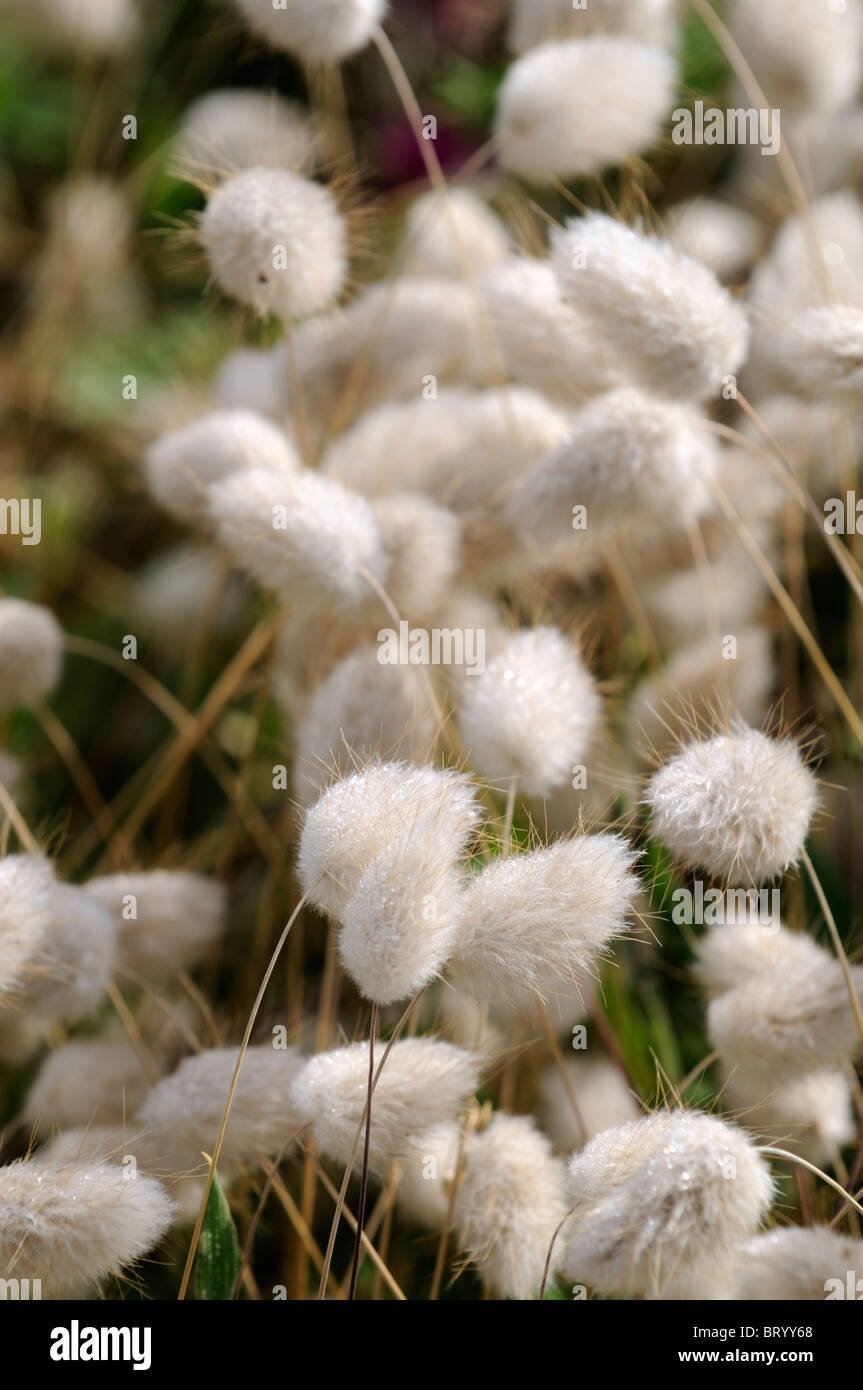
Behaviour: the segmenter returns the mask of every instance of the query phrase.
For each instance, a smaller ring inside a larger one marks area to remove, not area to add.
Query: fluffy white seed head
[[[202,1151],[213,1154],[238,1055],[235,1046],[204,1051],[184,1060],[173,1074],[156,1083],[141,1106],[135,1121],[147,1131],[147,1145],[162,1172],[177,1174],[205,1170]],[[291,1089],[305,1061],[296,1048],[276,1048],[268,1044],[246,1048],[217,1168],[229,1183],[242,1171],[278,1154],[302,1124],[291,1099]]]
[[[446,1220],[449,1202],[449,1186],[455,1178],[459,1158],[461,1134],[459,1125],[450,1121],[435,1125],[410,1141],[408,1148],[399,1161],[401,1174],[396,1192],[396,1203],[400,1213],[407,1219],[434,1230],[442,1230]]]
[[[52,905],[55,886],[53,870],[48,860],[37,854],[6,855],[0,862],[0,999],[16,989],[22,982],[33,963],[38,961],[42,947],[52,922]]]
[[[200,620],[202,613],[207,613],[213,631],[222,637],[238,634],[247,615],[245,603],[247,592],[241,577],[231,573],[223,555],[212,546],[182,543],[159,552],[134,575],[134,589],[130,597],[131,611],[150,639],[165,653],[176,659],[187,650],[190,629]]]
[[[469,880],[462,901],[462,926],[449,969],[455,985],[467,994],[505,1006],[588,986],[612,940],[622,934],[640,884],[632,869],[637,855],[623,838],[612,833],[574,837],[533,852],[496,861]]]
[[[367,501],[333,481],[307,470],[290,474],[254,469],[234,474],[211,488],[209,506],[220,540],[239,565],[265,587],[299,608],[355,608],[368,600],[371,590],[364,571],[368,571],[380,584],[386,582],[387,561],[373,509]]]
[[[124,1036],[74,1040],[61,1045],[49,1053],[28,1093],[23,1114],[40,1133],[48,1133],[55,1127],[63,1130],[77,1126],[106,1126],[121,1125],[132,1116],[146,1095],[150,1082],[147,1070],[136,1047]]]
[[[739,1245],[754,1233],[771,1202],[773,1184],[767,1167],[743,1132],[714,1117],[694,1112],[659,1112],[598,1134],[569,1164],[569,1201],[578,1204],[563,1233],[567,1239],[564,1265],[567,1275],[606,1293],[655,1299],[700,1297],[705,1287],[728,1282]]]
[[[649,580],[640,589],[640,595],[651,629],[663,649],[685,648],[700,644],[704,636],[704,579],[695,568],[690,566]],[[710,564],[717,610],[723,633],[737,632],[758,615],[766,596],[765,584],[754,567],[740,564],[733,552],[722,554]]]
[[[863,1242],[822,1225],[807,1227],[792,1226],[762,1233],[746,1243],[741,1250],[738,1280],[734,1297],[745,1301],[824,1301],[833,1298],[859,1297],[856,1285],[863,1267]],[[854,1293],[849,1293],[849,1270],[854,1272]]]
[[[815,778],[804,763],[794,739],[775,739],[742,725],[728,733],[688,744],[651,778],[645,798],[652,811],[654,832],[673,854],[688,867],[703,868],[717,878],[739,882],[761,882],[782,873],[800,858],[818,798]]]
[[[637,1101],[618,1067],[607,1058],[574,1055],[566,1058],[562,1069],[555,1063],[550,1063],[539,1079],[538,1114],[543,1128],[551,1140],[556,1151],[568,1153],[580,1148],[597,1133],[638,1118],[639,1112]]]
[[[458,572],[461,560],[462,525],[454,512],[420,495],[401,492],[378,500],[374,509],[388,563],[387,591],[397,610],[404,616],[427,615],[438,605]]]
[[[27,1162],[19,1160],[0,1168],[0,1269],[4,1278],[42,1279],[43,1291],[55,1296],[70,1293],[79,1297],[81,1288],[136,1262],[156,1245],[170,1223],[172,1206],[160,1183],[142,1174],[130,1181],[119,1167],[74,1163]]]
[[[237,4],[251,31],[275,48],[287,51],[310,64],[330,64],[339,62],[365,46],[386,12],[387,0],[283,0],[276,9],[270,0],[237,0]]]
[[[500,90],[496,126],[496,138],[503,166],[536,184],[599,172],[645,150],[654,143],[672,103],[677,76],[677,63],[666,51],[623,38],[600,36],[576,41],[547,43],[529,51],[511,66]]]
[[[341,294],[347,270],[345,223],[330,190],[287,170],[255,167],[242,171],[219,186],[211,196],[201,217],[200,236],[214,275],[222,290],[262,315],[271,313],[286,319],[306,318],[328,308]]]
[[[709,482],[717,471],[718,448],[697,415],[689,409],[628,388],[600,396],[582,409],[572,420],[566,436],[509,495],[505,510],[508,521],[536,545],[545,546],[572,541],[574,508],[586,506],[588,528],[612,528],[636,513],[637,525],[663,529],[676,520],[678,524],[709,509],[712,499]]]
[[[761,0],[754,5],[745,0],[734,0],[726,22],[771,105],[790,111],[836,110],[853,104],[863,71],[863,14],[858,0]]]
[[[479,810],[471,784],[462,774],[425,767],[411,767],[403,762],[381,762],[336,783],[308,811],[301,834],[297,867],[301,885],[315,905],[340,918],[363,873],[376,855],[392,842],[421,835],[435,838],[454,866],[468,845],[479,823]]]
[[[462,687],[458,719],[459,732],[474,769],[483,777],[495,781],[517,777],[520,790],[527,795],[542,797],[571,779],[573,766],[581,763],[600,719],[600,699],[593,680],[572,643],[555,627],[539,627],[515,632],[496,645],[492,659]]]
[[[504,225],[479,197],[467,188],[452,188],[445,199],[433,193],[424,194],[411,204],[405,226],[406,273],[456,279],[466,274],[478,278],[509,255],[511,243]]]
[[[855,1058],[861,1045],[845,978],[840,963],[826,956],[814,962],[801,953],[801,959],[787,959],[780,966],[757,974],[747,982],[718,996],[709,1004],[707,1020],[711,1042],[719,1053],[727,1074],[738,1073],[746,1088],[759,1087],[763,1096],[805,1074],[844,1065]],[[863,967],[850,967],[858,999],[863,1001]]]
[[[391,1048],[376,1084],[372,1100],[371,1163],[374,1171],[381,1171],[387,1164],[412,1152],[414,1138],[433,1126],[453,1120],[479,1083],[479,1060],[474,1054],[433,1038],[398,1039]],[[363,1042],[316,1055],[307,1061],[295,1081],[292,1092],[293,1103],[303,1123],[311,1122],[317,1147],[339,1163],[347,1164],[366,1102],[369,1061],[369,1043]],[[357,1168],[362,1162],[362,1143],[353,1156]]]
[[[513,51],[521,53],[539,44],[554,40],[577,39],[599,32],[621,35],[656,45],[673,46],[677,37],[676,0],[592,0],[580,7],[573,6],[572,0],[512,0],[509,34],[509,44]]]
[[[57,621],[48,608],[15,598],[0,598],[0,711],[35,704],[49,695],[59,681],[61,672],[63,633]]]
[[[464,1174],[455,1198],[454,1227],[457,1243],[470,1261],[478,1267],[483,1283],[493,1297],[526,1300],[536,1296],[542,1281],[547,1254],[555,1229],[566,1213],[563,1164],[552,1156],[549,1143],[529,1118],[497,1113],[484,1131],[471,1140],[467,1152]]]
[[[723,1077],[722,1096],[724,1108],[738,1117],[740,1123],[767,1142],[798,1152],[809,1161],[819,1166],[834,1163],[838,1151],[854,1140],[855,1128],[850,1079],[844,1071],[818,1070],[800,1077],[765,1094],[764,1086],[738,1070]]]
[[[91,879],[86,886],[87,893],[111,914],[118,931],[118,965],[152,980],[172,981],[179,972],[190,969],[207,956],[223,934],[226,923],[226,893],[222,885],[199,874],[176,870],[152,870],[138,873],[121,873]]]
[[[717,914],[716,923],[699,942],[694,972],[702,987],[712,994],[719,994],[746,983],[753,977],[786,966],[813,966],[830,958],[812,938],[801,932],[791,931],[766,914],[760,913],[751,890],[736,890],[734,920],[724,921],[728,914],[723,904]],[[741,920],[751,905],[754,909],[750,916]]]
[[[231,173],[254,166],[296,170],[309,162],[315,143],[316,135],[312,119],[298,104],[279,97],[276,93],[252,89],[221,89],[206,93],[185,109],[177,141],[177,155],[182,164],[193,169],[212,168],[219,173]]]
[[[427,986],[438,975],[453,949],[460,920],[460,882],[453,870],[451,848],[432,831],[424,833],[407,833],[381,849],[359,878],[356,889],[344,908],[339,944],[340,958],[362,995],[383,1005],[407,1000]]]
[[[710,197],[697,197],[673,208],[669,216],[668,240],[675,249],[703,264],[721,281],[737,280],[757,261],[761,243],[761,229],[757,218],[743,209]]]
[[[184,520],[201,520],[207,513],[209,486],[244,470],[255,469],[289,473],[302,466],[292,442],[276,425],[249,410],[214,411],[189,424],[162,434],[148,449],[145,461],[148,483],[153,496],[169,511]]]
[[[725,377],[736,373],[747,355],[748,329],[746,314],[705,266],[675,250],[667,241],[639,232],[602,213],[591,213],[552,233],[552,260],[565,299],[588,318],[600,349],[626,365],[639,384],[664,396],[699,401],[718,394]]]
[[[821,402],[825,397],[858,409],[863,381],[863,310],[854,306],[836,305],[810,310],[791,321],[781,336],[782,371],[789,390]]]
[[[230,352],[222,361],[212,380],[212,396],[219,408],[226,410],[248,410],[277,422],[283,420],[286,410],[285,396],[287,372],[283,344],[277,344],[274,348],[264,349],[243,347]]]
[[[316,690],[296,728],[295,794],[305,808],[315,801],[334,778],[344,776],[377,758],[424,762],[435,745],[438,729],[414,667],[381,663],[378,659],[379,647],[364,644],[339,662]]]

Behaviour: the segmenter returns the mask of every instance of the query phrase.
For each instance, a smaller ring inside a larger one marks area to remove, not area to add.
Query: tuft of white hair
[[[271,313],[285,319],[308,318],[331,306],[341,294],[347,270],[346,234],[344,221],[331,191],[288,170],[254,166],[221,183],[212,194],[201,217],[200,236],[216,280],[223,291],[263,315]]]
[[[51,693],[60,679],[62,663],[63,632],[50,609],[21,599],[5,597],[0,599],[0,711],[36,704]]]
[[[503,166],[536,184],[601,172],[649,148],[656,140],[672,104],[678,73],[676,61],[663,49],[616,37],[597,36],[575,41],[546,43],[530,50],[510,67],[501,86],[494,134]]]
[[[729,733],[689,743],[652,777],[644,799],[651,809],[654,833],[679,860],[688,867],[705,869],[717,878],[743,882],[761,882],[779,875],[799,860],[818,801],[817,785],[793,738],[775,739],[741,724]]]
[[[552,1154],[548,1140],[538,1132],[531,1118],[497,1113],[484,1131],[472,1138],[467,1150],[464,1174],[454,1204],[454,1232],[460,1248],[478,1269],[485,1287],[493,1297],[527,1300],[536,1296],[542,1282],[547,1254],[556,1228],[566,1214],[564,1167]]]
[[[413,1138],[399,1161],[400,1173],[395,1199],[399,1211],[406,1219],[433,1230],[443,1230],[449,1206],[449,1186],[455,1179],[461,1143],[460,1126],[454,1122],[446,1121],[435,1125]]]
[[[791,320],[781,334],[780,352],[783,383],[790,391],[819,402],[828,399],[858,410],[863,380],[863,309],[846,305],[832,305],[810,310]]]
[[[149,1089],[150,1079],[136,1047],[125,1037],[113,1036],[104,1038],[75,1039],[59,1046],[49,1053],[27,1094],[23,1114],[39,1133],[49,1133],[54,1126],[62,1130],[78,1126],[119,1126],[134,1113]]]
[[[503,223],[471,189],[457,187],[450,189],[445,197],[433,192],[421,195],[412,202],[406,217],[404,243],[406,274],[457,279],[464,276],[479,277],[505,259],[510,252],[511,242]]]
[[[667,235],[672,247],[706,266],[721,281],[737,280],[747,272],[758,258],[761,247],[762,233],[757,218],[743,209],[710,197],[701,196],[674,206],[669,215]]]
[[[459,571],[461,560],[462,524],[454,512],[419,494],[400,492],[380,499],[373,506],[388,561],[387,593],[401,615],[416,616],[428,614],[439,604]]]
[[[821,1225],[806,1227],[791,1226],[765,1232],[748,1241],[742,1248],[735,1298],[748,1301],[823,1301],[848,1298],[848,1271],[854,1271],[855,1297],[859,1272],[863,1266],[863,1242]]]
[[[167,510],[183,520],[201,520],[207,513],[209,487],[235,473],[251,469],[290,473],[301,467],[301,461],[291,441],[275,424],[249,410],[214,411],[188,424],[161,435],[148,449],[145,460],[147,479],[152,494]]]
[[[93,878],[85,886],[86,892],[112,915],[118,931],[118,966],[137,972],[149,980],[171,981],[182,971],[190,969],[207,956],[224,932],[226,923],[226,891],[222,885],[202,875],[180,870],[152,870],[136,873],[122,873]]]
[[[6,855],[0,862],[0,1000],[19,986],[33,962],[37,960],[52,923],[52,907],[55,888],[54,872],[50,862],[40,854]]]
[[[724,921],[727,914],[723,905],[720,909],[716,922],[698,944],[694,974],[703,988],[713,995],[723,993],[747,982],[754,977],[786,966],[806,968],[832,958],[810,937],[802,932],[792,931],[766,914],[760,913],[753,890],[737,889],[734,904],[734,921]]]
[[[749,332],[746,312],[730,296],[707,267],[674,249],[666,240],[644,234],[604,214],[590,213],[551,233],[552,260],[565,300],[587,317],[600,350],[619,361],[644,388],[663,396],[699,401],[718,394],[725,378],[736,373],[747,356]]]
[[[582,6],[576,7],[571,0],[512,0],[509,33],[509,46],[514,52],[522,53],[537,45],[554,40],[581,39],[598,32],[618,35],[672,48],[677,41],[676,0],[591,0]]]
[[[836,1070],[820,1070],[808,1073],[768,1092],[758,1083],[738,1069],[730,1074],[723,1073],[722,1100],[726,1110],[735,1113],[741,1123],[751,1132],[799,1153],[810,1162],[820,1166],[833,1164],[842,1148],[854,1140],[856,1129],[852,1103],[851,1083],[845,1072]]]
[[[549,1063],[539,1078],[538,1116],[556,1151],[569,1153],[584,1146],[595,1134],[637,1118],[640,1112],[637,1101],[617,1065],[604,1056],[584,1056],[576,1054],[565,1058],[562,1069],[557,1063]]]
[[[474,768],[482,777],[495,781],[517,777],[520,791],[530,796],[543,797],[571,780],[573,767],[581,763],[601,718],[601,703],[594,681],[572,643],[556,628],[544,626],[511,633],[496,643],[493,658],[461,685],[457,727]]]
[[[385,16],[388,0],[282,0],[276,9],[271,0],[235,0],[251,31],[277,49],[288,51],[298,58],[313,65],[337,63],[364,47],[370,40],[375,28]]]
[[[176,154],[181,163],[194,169],[212,168],[222,175],[257,166],[296,170],[309,162],[316,142],[316,132],[309,114],[298,103],[285,100],[276,93],[252,89],[219,89],[208,92],[191,103],[184,111],[176,141]]]
[[[836,111],[854,104],[863,71],[863,12],[858,0],[822,0],[814,4],[809,0],[760,0],[754,5],[747,0],[733,0],[727,19],[728,26],[771,105],[788,112]]]

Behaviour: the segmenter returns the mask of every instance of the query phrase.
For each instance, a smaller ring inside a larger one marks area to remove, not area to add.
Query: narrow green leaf
[[[230,1299],[241,1263],[241,1254],[236,1230],[227,1201],[218,1179],[218,1175],[214,1175],[200,1238],[197,1271],[197,1297],[202,1300],[213,1301]]]

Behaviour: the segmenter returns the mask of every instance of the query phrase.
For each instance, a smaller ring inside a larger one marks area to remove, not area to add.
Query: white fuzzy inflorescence
[[[155,1246],[169,1225],[172,1207],[163,1187],[153,1179],[140,1175],[130,1182],[119,1167],[66,1163],[27,1162],[20,1160],[0,1168],[0,1269],[4,1278],[41,1279],[44,1292],[57,1296],[66,1293],[80,1298],[82,1286],[94,1283],[108,1274],[133,1264]]]
[[[733,1126],[706,1114],[675,1111],[656,1113],[599,1134],[569,1164],[569,1199],[577,1207],[564,1230],[566,1274],[608,1294],[656,1299],[705,1297],[705,1290],[724,1287],[728,1297],[738,1247],[753,1234],[772,1201],[773,1184],[767,1167],[747,1137]]]
[[[369,502],[333,481],[307,470],[290,474],[254,469],[231,475],[210,490],[210,514],[217,526],[218,538],[239,564],[265,588],[275,591],[285,601],[302,608],[355,608],[370,598],[369,574],[380,585],[387,579],[387,561],[378,525]]]
[[[404,616],[416,616],[430,613],[441,600],[457,574],[461,560],[462,525],[454,512],[421,495],[400,492],[380,499],[374,509],[388,561],[387,592],[396,609]]]
[[[543,44],[516,61],[507,73],[500,91],[496,125],[496,139],[503,165],[536,184],[599,172],[645,150],[654,143],[672,103],[677,76],[677,63],[665,50],[622,38],[599,36],[576,41]]]
[[[664,396],[699,401],[718,394],[726,377],[735,374],[746,357],[749,333],[746,314],[705,266],[675,250],[667,241],[643,234],[604,214],[591,213],[552,233],[552,259],[565,299],[586,316],[600,349],[632,373],[633,381]]]
[[[347,268],[345,224],[332,193],[324,187],[287,170],[253,167],[222,183],[211,196],[201,219],[200,232],[214,275],[222,290],[262,315],[272,313],[286,319],[309,317],[329,307],[342,292]]]
[[[774,739],[742,725],[729,733],[690,743],[652,777],[645,798],[652,811],[653,831],[674,855],[688,867],[703,868],[717,878],[743,883],[761,882],[780,874],[799,860],[818,799],[816,782],[792,739]]]
[[[62,665],[63,633],[56,619],[47,608],[17,598],[0,598],[0,711],[35,704],[50,694],[59,681]]]
[[[748,270],[757,259],[761,243],[761,230],[758,220],[743,209],[710,197],[702,196],[675,206],[669,214],[668,240],[675,249],[707,266],[720,281],[736,279]]]
[[[822,1167],[833,1163],[843,1147],[853,1142],[855,1129],[850,1079],[845,1072],[836,1070],[813,1071],[774,1089],[765,1090],[763,1077],[760,1081],[744,1074],[739,1068],[730,1074],[723,1074],[722,1098],[726,1111],[734,1114],[749,1131],[763,1139],[799,1153],[810,1162]]]
[[[597,1133],[637,1118],[639,1113],[637,1100],[617,1065],[605,1057],[576,1055],[566,1057],[563,1066],[550,1062],[540,1078],[538,1112],[543,1127],[557,1150],[567,1153],[580,1148]]]
[[[311,64],[328,64],[337,63],[365,46],[386,12],[387,0],[281,0],[276,8],[271,0],[235,0],[251,31],[276,48],[284,50]]]
[[[457,1191],[454,1209],[454,1230],[459,1247],[479,1269],[483,1283],[493,1297],[526,1300],[536,1296],[542,1281],[547,1254],[556,1228],[567,1212],[563,1164],[552,1156],[548,1140],[538,1132],[531,1118],[497,1113],[484,1131],[472,1139],[467,1150],[464,1175]]]
[[[152,980],[173,980],[178,973],[194,966],[206,956],[224,932],[226,919],[226,894],[222,885],[201,875],[179,870],[152,870],[138,873],[123,873],[91,879],[86,886],[86,892],[112,914],[118,930],[118,965]]]
[[[55,887],[53,870],[48,860],[37,854],[9,855],[0,860],[0,1000],[21,984],[33,962],[37,960],[52,921],[52,903]]]
[[[748,1241],[741,1250],[739,1273],[734,1297],[741,1300],[796,1301],[826,1301],[830,1299],[859,1299],[859,1283],[863,1266],[863,1242],[823,1226],[791,1227],[765,1232]]]
[[[781,107],[783,112],[836,110],[853,104],[863,72],[863,12],[858,0],[759,0],[756,5],[747,0],[733,0],[726,22],[771,105]]]
[[[192,423],[164,433],[149,448],[144,462],[151,493],[165,508],[184,520],[202,519],[207,513],[208,487],[242,470],[263,469],[277,473],[290,473],[302,465],[292,443],[277,426],[250,410],[213,411]]]
[[[458,714],[458,730],[475,770],[492,782],[517,777],[520,790],[530,796],[542,797],[571,780],[574,767],[581,763],[599,723],[601,708],[596,685],[572,643],[554,627],[538,627],[513,633],[498,643],[484,670],[464,682]]]
[[[303,890],[322,911],[341,917],[363,874],[376,855],[394,842],[403,842],[417,836],[437,838],[441,851],[454,865],[468,845],[478,825],[480,813],[470,781],[460,774],[426,767],[412,767],[402,762],[381,762],[336,783],[309,810],[301,833],[297,868]]]
[[[45,1060],[27,1095],[24,1112],[28,1120],[42,1133],[50,1132],[53,1127],[121,1125],[132,1116],[146,1094],[150,1084],[147,1071],[136,1047],[125,1037],[112,1036],[107,1038],[92,1038],[70,1041],[54,1049]]]
[[[695,973],[702,986],[712,994],[719,994],[746,983],[754,977],[785,966],[806,968],[829,958],[812,938],[801,932],[791,931],[767,916],[762,917],[756,909],[748,915],[745,890],[736,890],[745,896],[740,899],[741,913],[747,913],[748,919],[724,922],[725,911],[721,912],[719,920],[698,943]]]
[[[206,1171],[202,1151],[213,1154],[239,1053],[235,1046],[204,1051],[183,1061],[173,1074],[163,1079],[149,1092],[135,1119],[147,1132],[147,1146],[162,1172],[174,1174]],[[229,1183],[244,1169],[279,1154],[303,1125],[291,1101],[291,1089],[305,1061],[296,1049],[260,1045],[246,1048],[218,1161],[218,1171]]]
[[[476,998],[504,1005],[532,996],[542,998],[586,986],[611,941],[622,934],[640,884],[632,869],[637,855],[623,838],[612,833],[575,837],[532,852],[496,861],[470,880],[462,898],[462,925],[449,970],[457,987]]]
[[[297,103],[284,100],[275,93],[251,89],[223,89],[209,92],[192,103],[183,113],[181,128],[177,138],[177,155],[181,162],[193,169],[210,168],[221,174],[229,174],[250,167],[284,168],[296,170],[309,161],[316,139],[313,121]]]
[[[790,322],[781,336],[781,370],[789,390],[817,401],[832,399],[858,410],[863,379],[863,309],[852,306],[834,305],[828,307],[810,310]]]
[[[672,47],[677,37],[676,0],[592,0],[576,7],[571,0],[512,0],[509,39],[510,46],[515,52],[522,53],[536,45],[554,40],[583,38],[597,31],[633,38],[648,43]]]
[[[371,1167],[378,1172],[393,1160],[412,1153],[415,1138],[434,1126],[453,1120],[479,1083],[479,1059],[472,1053],[433,1038],[411,1038],[393,1042],[380,1074],[372,1098]],[[311,1123],[317,1147],[340,1163],[347,1164],[366,1104],[369,1063],[369,1044],[358,1043],[309,1058],[297,1078],[292,1091],[292,1101],[303,1123]],[[356,1167],[362,1163],[362,1143],[353,1154]]]
[[[444,196],[432,193],[422,195],[411,204],[405,225],[405,270],[410,274],[452,278],[480,276],[504,259],[509,254],[511,243],[503,224],[477,195],[466,188],[453,188]]]

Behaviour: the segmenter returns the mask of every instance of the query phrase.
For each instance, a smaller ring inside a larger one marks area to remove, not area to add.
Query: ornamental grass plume
[[[7,855],[0,860],[0,1008],[25,980],[29,971],[36,965],[53,921],[52,910],[55,887],[54,872],[50,862],[39,853]]]
[[[119,1167],[84,1163],[52,1163],[17,1160],[0,1168],[0,1269],[4,1278],[39,1279],[48,1295],[81,1297],[81,1289],[136,1263],[158,1243],[170,1223],[172,1205],[162,1186],[152,1178],[139,1175],[129,1181]]]
[[[340,62],[365,46],[370,40],[376,27],[385,16],[388,0],[283,0],[276,9],[270,0],[236,0],[239,9],[252,32],[275,48],[285,50],[309,64],[331,64]]]
[[[244,170],[219,185],[210,196],[200,221],[200,237],[216,280],[222,290],[262,316],[272,313],[284,319],[307,318],[329,308],[341,295],[347,272],[346,229],[336,201],[329,189],[289,171],[256,166]]]
[[[723,1078],[722,1101],[726,1111],[734,1114],[740,1124],[752,1133],[800,1154],[807,1161],[819,1166],[835,1165],[842,1149],[853,1142],[856,1131],[850,1079],[845,1072],[836,1070],[818,1070],[791,1081],[766,1094],[762,1086],[738,1069]]]
[[[366,769],[335,783],[307,812],[300,839],[297,871],[303,891],[318,908],[340,919],[365,870],[382,850],[395,842],[403,843],[413,837],[434,838],[453,867],[464,853],[479,826],[480,812],[472,785],[464,774],[427,767],[413,767],[401,762],[374,762]]]
[[[729,1296],[738,1247],[754,1234],[771,1203],[774,1186],[767,1166],[745,1134],[730,1124],[704,1113],[677,1111],[655,1113],[598,1134],[569,1163],[568,1200],[576,1206],[564,1230],[563,1268],[568,1276],[606,1294],[653,1299],[702,1298],[719,1289]]]
[[[55,1128],[62,1130],[80,1126],[118,1126],[130,1119],[150,1088],[150,1076],[137,1047],[127,1038],[115,1035],[107,1037],[74,1039],[55,1048],[45,1059],[28,1092],[23,1110],[24,1117],[41,1135],[47,1135]]]
[[[653,776],[644,798],[651,811],[653,832],[684,866],[706,869],[714,877],[739,883],[759,883],[783,873],[800,859],[818,799],[817,785],[793,738],[773,739],[740,723],[730,732],[687,744]]]
[[[293,792],[304,809],[316,801],[330,783],[378,759],[400,758],[410,762],[424,763],[434,747],[440,730],[413,667],[383,664],[378,659],[379,647],[363,643],[336,665],[312,695],[296,728],[296,755]]]
[[[461,1127],[451,1120],[434,1125],[412,1139],[405,1154],[398,1160],[400,1173],[395,1199],[397,1209],[404,1219],[432,1230],[442,1230],[445,1224],[449,1205],[450,1186],[456,1177],[461,1141]]]
[[[741,1300],[766,1301],[825,1301],[860,1297],[860,1271],[863,1267],[863,1242],[820,1225],[805,1228],[789,1226],[764,1232],[747,1242],[741,1250],[739,1270],[734,1297]]]
[[[667,239],[674,249],[703,264],[722,282],[740,280],[756,262],[761,248],[762,232],[757,218],[740,207],[704,195],[675,205],[668,218]]]
[[[406,492],[398,492],[382,498],[373,505],[387,559],[387,593],[395,608],[403,615],[422,615],[431,613],[440,602],[456,577],[461,566],[462,525],[455,513],[423,496]]]
[[[391,1046],[374,1091],[370,1151],[370,1171],[381,1173],[391,1161],[411,1154],[417,1136],[442,1123],[453,1121],[478,1085],[480,1059],[472,1053],[433,1037],[398,1039]],[[366,1104],[369,1066],[369,1047],[363,1042],[317,1054],[305,1063],[292,1087],[292,1103],[302,1122],[311,1124],[317,1148],[341,1164],[348,1164]],[[353,1164],[358,1168],[363,1158],[358,1145]]]
[[[671,518],[678,524],[709,509],[713,500],[709,485],[718,467],[718,448],[695,412],[628,387],[596,398],[575,415],[563,440],[509,493],[504,512],[509,522],[534,543],[544,546],[574,542],[573,517],[577,507],[587,508],[587,531],[626,527],[628,520],[636,528],[650,527],[666,529]]]
[[[405,272],[412,275],[459,279],[468,273],[474,277],[479,277],[505,259],[511,251],[511,242],[503,223],[476,194],[467,188],[453,187],[444,198],[433,192],[421,195],[411,203],[406,217],[404,243]]]
[[[188,424],[162,434],[150,445],[145,458],[147,481],[155,499],[178,518],[189,522],[206,518],[209,487],[239,472],[256,469],[288,474],[300,469],[301,461],[292,441],[274,424],[251,410],[214,411]]]
[[[309,113],[296,102],[286,100],[273,91],[225,88],[208,92],[191,103],[184,111],[176,141],[176,157],[181,166],[192,170],[211,169],[219,174],[229,174],[251,167],[299,169],[312,161],[317,139],[315,124]]]
[[[467,1148],[464,1173],[457,1190],[454,1207],[454,1229],[457,1242],[467,1259],[477,1267],[486,1290],[494,1297],[526,1300],[535,1297],[542,1283],[547,1253],[556,1229],[566,1213],[564,1165],[552,1156],[550,1146],[531,1118],[496,1113],[487,1128],[471,1139]]]
[[[37,704],[52,693],[59,681],[62,667],[63,632],[55,617],[47,608],[21,599],[0,597],[0,711]]]
[[[791,320],[782,334],[781,352],[781,369],[788,390],[820,403],[826,399],[843,403],[858,413],[863,376],[863,309],[854,306],[834,305],[811,310]]]
[[[771,104],[789,112],[834,111],[853,105],[863,72],[863,12],[858,0],[827,0],[813,5],[806,0],[761,0],[754,6],[746,0],[733,0],[727,19],[728,26]]]
[[[745,984],[756,977],[784,967],[805,969],[830,961],[831,957],[809,936],[802,932],[792,931],[770,916],[769,912],[762,913],[747,893],[744,902],[740,904],[744,919],[723,920],[729,915],[721,906],[717,922],[698,942],[694,973],[702,987],[711,995],[721,994]]]
[[[369,502],[333,481],[307,470],[290,473],[255,468],[232,475],[210,488],[209,507],[219,540],[236,562],[266,589],[276,592],[285,602],[315,610],[323,608],[356,609],[371,598],[369,577],[379,585],[386,581],[388,563],[379,526]]]
[[[746,314],[705,266],[674,249],[666,240],[645,234],[604,214],[590,213],[551,233],[552,262],[565,300],[584,315],[601,353],[613,356],[641,387],[662,396],[697,402],[719,395],[724,380],[738,371],[747,356],[749,331]]]
[[[672,47],[677,39],[676,0],[593,0],[581,7],[574,6],[571,0],[512,0],[509,34],[509,45],[514,52],[521,53],[539,44],[554,40],[583,38],[597,32],[621,35],[649,43]]]
[[[583,1147],[595,1134],[638,1118],[639,1107],[631,1086],[627,1083],[618,1065],[604,1056],[582,1056],[577,1054],[566,1057],[562,1066],[556,1062],[548,1064],[540,1076],[537,1111],[541,1125],[557,1152],[568,1153]]]
[[[174,1072],[154,1085],[139,1109],[134,1123],[144,1131],[147,1148],[160,1173],[174,1175],[207,1172],[202,1152],[213,1155],[239,1054],[236,1046],[205,1050],[185,1059]],[[265,1044],[246,1048],[218,1160],[218,1172],[227,1184],[232,1182],[244,1171],[280,1154],[297,1137],[304,1121],[298,1114],[292,1098],[292,1088],[304,1065],[304,1059],[296,1048]]]
[[[546,625],[514,632],[495,645],[494,653],[483,669],[461,686],[457,729],[477,773],[494,783],[517,778],[519,791],[529,796],[543,797],[571,780],[574,768],[582,762],[601,718],[601,703],[594,681],[573,644],[557,629]]]
[[[597,36],[574,41],[545,43],[528,51],[509,68],[499,92],[495,137],[503,167],[536,184],[598,173],[644,151],[655,143],[672,104],[678,74],[676,62],[664,49],[617,37]]]
[[[534,998],[543,1001],[551,995],[587,985],[613,940],[623,934],[640,884],[632,868],[638,855],[621,836],[605,833],[577,836],[531,852],[497,860],[468,880],[462,899],[462,924],[448,971],[457,988],[479,1000],[487,1000],[504,1007]]]
[[[226,892],[222,885],[202,875],[181,870],[152,870],[136,873],[122,873],[92,878],[84,887],[88,895],[110,913],[118,933],[117,968],[131,971],[152,981],[169,981],[206,958],[224,933],[226,924]]]

